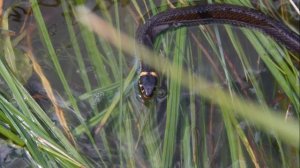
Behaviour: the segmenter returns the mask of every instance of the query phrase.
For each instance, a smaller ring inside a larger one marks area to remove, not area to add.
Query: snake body
[[[213,4],[209,5],[203,5],[173,9],[160,13],[152,17],[139,27],[136,34],[136,38],[139,43],[153,50],[153,45],[157,36],[169,30],[173,30],[177,28],[200,25],[215,24],[224,24],[242,27],[252,28],[260,31],[267,35],[268,35],[291,51],[296,53],[300,53],[300,36],[291,30],[281,22],[272,18],[257,10],[245,7],[225,4]],[[140,66],[141,71],[139,76],[138,85],[143,100],[150,99],[154,94],[158,80],[158,74],[152,67],[148,66],[141,61]]]

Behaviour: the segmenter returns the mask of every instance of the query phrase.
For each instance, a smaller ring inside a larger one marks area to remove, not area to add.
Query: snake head
[[[157,73],[153,72],[148,72],[142,71],[140,74],[138,83],[139,89],[141,93],[141,97],[145,100],[150,99],[154,94],[158,80],[158,76]]]

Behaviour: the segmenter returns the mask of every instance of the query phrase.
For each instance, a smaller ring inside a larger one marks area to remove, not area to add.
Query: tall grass
[[[87,12],[84,8],[77,8],[78,5],[87,5],[86,1],[62,1],[60,5],[63,15],[53,17],[63,17],[65,22],[65,33],[69,39],[60,43],[75,60],[78,73],[75,83],[67,74],[62,64],[54,40],[61,40],[51,37],[47,23],[47,15],[41,14],[45,7],[38,5],[36,0],[30,2],[39,37],[38,39],[48,57],[47,62],[52,65],[62,87],[60,95],[65,95],[62,100],[55,93],[52,103],[65,112],[55,114],[59,117],[59,123],[55,124],[48,115],[56,109],[42,109],[35,99],[26,90],[20,82],[19,73],[23,70],[14,70],[15,58],[34,55],[38,59],[34,46],[17,55],[13,50],[22,44],[12,45],[15,37],[3,35],[2,49],[6,51],[1,54],[0,70],[1,78],[4,82],[0,97],[1,124],[0,133],[7,139],[29,152],[31,157],[30,164],[34,166],[51,167],[109,167],[114,164],[123,167],[249,167],[299,167],[299,92],[299,71],[294,63],[299,61],[299,56],[290,52],[262,33],[244,28],[239,29],[221,25],[201,26],[171,31],[159,36],[155,45],[155,51],[151,51],[135,43],[133,39],[139,22],[146,20],[149,16],[144,14],[150,10],[153,14],[178,6],[189,6],[195,3],[186,1],[177,4],[162,0],[161,2],[132,0],[125,8],[120,6],[127,1],[95,1],[94,5],[96,13]],[[136,59],[141,59],[161,72],[157,98],[145,104],[138,98],[136,78],[138,66]],[[259,7],[265,12],[274,17],[280,16],[288,22],[290,18],[285,15],[294,8],[290,5],[282,5],[282,13],[273,9],[274,4],[258,1]],[[264,73],[254,73],[255,70],[270,72],[272,81],[265,86]],[[251,7],[251,2],[234,0],[225,2]],[[38,73],[34,63],[32,69],[42,79],[47,78],[46,73]],[[4,29],[10,29],[7,16],[3,15]],[[82,88],[79,95],[73,89],[78,85]],[[62,104],[68,107],[72,114],[69,116]],[[70,116],[74,116],[78,122],[71,122]],[[49,98],[49,91],[42,81]],[[224,3],[215,0],[208,3]],[[88,71],[88,67],[92,67],[92,75]],[[290,26],[300,32],[297,27]],[[47,86],[52,90],[58,89]],[[27,43],[33,42],[27,39]]]

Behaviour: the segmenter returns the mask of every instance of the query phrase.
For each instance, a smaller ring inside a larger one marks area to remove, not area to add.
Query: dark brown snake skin
[[[225,4],[217,4],[213,5],[203,5],[173,9],[160,13],[152,17],[139,27],[137,31],[136,38],[139,43],[144,45],[153,50],[153,45],[157,36],[161,33],[181,27],[211,24],[224,24],[255,29],[260,31],[267,35],[268,35],[294,53],[299,54],[300,52],[300,36],[291,30],[285,25],[279,21],[272,18],[257,10],[245,7]],[[158,75],[153,68],[146,65],[141,61],[140,69],[141,69],[140,75],[138,83],[142,98],[146,100],[152,97],[154,93],[158,80]]]

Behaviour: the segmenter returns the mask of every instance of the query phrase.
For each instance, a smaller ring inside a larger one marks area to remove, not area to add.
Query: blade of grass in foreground
[[[11,69],[13,73],[15,73],[17,72],[16,63],[16,59],[12,44],[11,40],[9,35],[5,35],[3,41],[0,42],[1,45],[6,47],[3,47],[4,52],[4,56],[7,63]],[[4,13],[3,17],[1,19],[1,28],[5,30],[9,30],[8,18],[11,11],[12,11],[11,8],[8,8]],[[1,8],[0,10],[2,10]]]
[[[5,126],[4,128],[1,124],[0,127],[0,134],[5,137],[12,140],[14,143],[20,146],[24,146],[25,145],[24,141],[21,141],[23,140],[18,137],[20,136],[18,136],[10,130],[8,130]],[[4,112],[0,110],[0,114],[1,113],[3,114]]]
[[[192,75],[195,79],[195,85],[200,86],[196,88],[195,87],[196,93],[206,98],[212,102],[224,108],[227,108],[235,112],[246,119],[250,121],[262,129],[268,134],[271,130],[283,141],[299,149],[299,126],[296,121],[290,120],[287,124],[284,120],[284,116],[280,115],[265,107],[243,99],[235,95],[229,95],[227,91],[225,91],[219,87],[212,86],[210,83],[203,79],[198,76]],[[117,47],[120,47],[120,42],[122,45],[122,50],[134,57],[136,48],[141,55],[141,58],[148,64],[154,67],[160,71],[163,68],[155,63],[159,62],[163,62],[165,66],[169,66],[171,71],[176,71],[177,67],[171,64],[167,60],[152,53],[144,47],[137,44],[133,40],[126,36],[122,34],[119,39],[116,32],[112,26],[109,25],[86,9],[82,7],[77,8],[78,16],[78,20],[102,37]],[[181,83],[183,87],[188,87],[187,73],[183,70],[183,74],[181,82],[176,80],[178,74],[170,74],[170,78],[175,81]],[[108,32],[101,32],[104,28]],[[200,83],[202,85],[196,85]],[[140,47],[133,47],[138,46]]]
[[[168,100],[166,114],[167,114],[166,123],[165,133],[164,137],[162,161],[162,167],[171,167],[176,147],[176,130],[178,129],[173,129],[178,127],[178,114],[179,116],[180,93],[181,87],[179,82],[177,81],[181,81],[182,68],[177,68],[179,69],[171,70],[170,73],[176,74],[176,78],[178,78],[174,81],[171,81],[170,86],[170,95],[168,96]],[[176,44],[179,44],[175,48],[173,62],[176,66],[181,67],[182,67],[183,59],[183,55],[181,54],[185,47],[186,29],[180,29],[180,30],[176,32]]]
[[[254,34],[250,32],[246,34],[245,34],[256,49],[259,53],[259,54],[266,64],[266,65],[270,70],[274,77],[280,85],[284,92],[289,98],[292,102],[296,109],[300,109],[300,104],[299,100],[300,96],[299,85],[299,73],[295,72],[297,73],[291,71],[290,67],[292,67],[292,69],[296,69],[294,65],[287,65],[284,60],[283,62],[282,59],[282,55],[277,53],[279,52],[274,52],[274,50],[273,46],[277,44],[271,42],[265,37],[261,35],[263,34],[258,34],[254,35]],[[270,54],[265,52],[265,51],[262,46],[266,47]],[[299,116],[300,111],[295,111],[297,112]],[[258,40],[259,37],[261,41]],[[257,45],[257,44],[261,44],[262,45]],[[273,60],[274,58],[275,62]]]
[[[161,167],[161,162],[162,156],[160,146],[162,145],[161,143],[160,134],[158,130],[157,129],[156,114],[151,113],[151,111],[154,111],[154,107],[150,107],[150,108],[145,110],[143,114],[140,118],[141,127],[139,130],[141,138],[141,140],[145,146],[146,150],[146,157],[149,162],[150,162],[152,168],[153,167]]]
[[[76,35],[74,30],[73,27],[69,10],[66,2],[62,2],[63,11],[65,12],[65,18],[67,27],[71,42],[73,47],[77,62],[79,66],[80,75],[83,82],[85,88],[88,93],[92,91],[92,87],[89,80],[86,70],[86,67],[84,63],[83,59],[78,42],[76,38]],[[85,124],[84,126],[85,122],[81,122],[84,129],[84,132],[87,132],[88,137],[90,141],[102,162],[104,163],[98,148],[91,134],[89,133],[87,124],[86,126]],[[92,97],[91,97],[87,100],[91,103],[89,104],[92,105],[93,99],[92,101]],[[98,110],[96,109],[98,108],[94,108],[93,112],[96,114]]]
[[[72,94],[71,90],[65,77],[62,69],[59,63],[58,58],[56,54],[50,39],[49,34],[47,30],[46,25],[44,21],[40,10],[38,5],[37,4],[36,0],[31,0],[33,12],[37,21],[39,29],[41,33],[40,35],[45,44],[46,48],[48,49],[49,55],[54,65],[56,71],[59,77],[68,96],[68,99],[70,102],[78,119],[84,127],[85,128],[84,132],[86,133],[93,144],[95,149],[97,148],[90,132],[85,124],[85,122],[83,119],[82,115],[81,115],[76,101],[73,95]],[[57,110],[56,112],[62,126],[64,126],[65,131],[69,136],[72,141],[76,144],[74,138],[69,129],[63,114],[60,114]],[[102,158],[100,154],[100,153],[96,150],[99,157],[101,160]]]
[[[56,71],[66,91],[73,108],[77,115],[80,116],[79,110],[77,106],[76,102],[73,96],[72,95],[71,91],[65,78],[61,67],[58,60],[50,38],[44,21],[38,4],[36,0],[31,0],[32,7],[33,13],[37,22],[40,33],[40,36],[44,43],[48,51],[50,57],[54,65]],[[75,144],[74,138],[70,132],[71,132],[66,122],[64,115],[61,110],[57,110],[57,107],[55,111],[56,113],[60,123],[71,141]],[[48,95],[54,106],[57,104],[55,99],[51,92],[47,92]],[[32,55],[32,60],[34,59]],[[40,77],[42,79],[43,79],[41,75]],[[45,88],[47,89],[46,85]],[[43,85],[45,84],[44,82]]]
[[[49,138],[49,135],[46,134],[45,130],[42,130],[42,127],[37,127],[36,124],[31,121],[25,116],[20,113],[17,109],[8,102],[1,96],[0,97],[0,109],[2,109],[5,114],[9,118],[12,123],[12,124],[17,131],[18,133],[24,141],[26,145],[26,147],[29,151],[31,155],[38,164],[44,167],[47,166],[53,167],[55,163],[55,158],[51,157],[51,153],[43,153],[41,149],[40,151],[39,141],[37,140],[39,136]],[[64,150],[60,150],[59,153],[63,153],[64,157],[61,158],[69,162],[71,157],[62,152]],[[73,163],[74,163],[80,166],[78,166],[79,168],[83,165],[74,160],[76,159],[71,159]],[[50,147],[45,146],[44,149],[48,149]]]
[[[192,75],[194,68],[193,64],[194,66],[194,59],[193,54],[191,46],[188,50],[187,57],[187,64],[192,66],[188,69],[189,85],[190,91],[189,89],[190,95],[189,99],[190,99],[189,105],[190,115],[190,131],[187,136],[191,136],[191,140],[189,141],[192,145],[191,144],[192,155],[192,159],[193,167],[200,167],[199,162],[200,164],[199,158],[201,157],[198,157],[200,153],[199,148],[200,145],[198,139],[198,131],[196,126],[197,124],[197,116],[200,116],[201,119],[203,119],[199,122],[201,123],[200,127],[201,127],[205,136],[206,132],[206,129],[204,113],[205,115],[205,106],[200,106],[203,107],[198,110],[196,110],[196,95],[192,93],[194,93],[194,88],[198,86],[193,85],[194,78],[193,80]],[[205,148],[201,150],[201,151],[203,158],[202,160],[206,162],[203,163],[203,167],[207,167],[209,166],[205,164],[208,159],[207,156],[207,149]],[[202,56],[200,53],[198,56],[200,61]],[[203,144],[206,144],[206,141],[204,140]],[[198,113],[202,114],[202,116],[201,116]]]
[[[237,163],[239,164],[234,164],[231,166],[238,167],[243,167],[245,166],[240,165],[244,163],[239,161],[244,160],[243,152],[241,152],[241,142],[243,143],[252,161],[255,166],[255,167],[259,167],[259,165],[251,147],[244,133],[241,129],[239,125],[236,117],[226,109],[222,108],[221,107],[223,119],[226,129],[228,140],[230,151],[232,163]],[[249,63],[249,58],[246,57],[240,44],[241,44],[239,40],[236,35],[237,34],[234,34],[231,27],[226,26],[225,29],[231,41],[232,45],[235,49],[241,61],[244,71],[250,70],[251,72],[251,67]],[[261,104],[264,104],[265,101],[261,90],[258,86],[256,81],[254,77],[253,78],[251,74],[250,80],[251,79],[252,86],[255,88],[256,94],[258,99]],[[234,90],[232,85],[235,81],[230,80],[232,79],[227,75],[226,76],[229,90]],[[229,68],[223,67],[225,74],[227,74],[225,70]],[[222,59],[224,56],[222,51],[221,53]],[[222,66],[226,65],[225,62],[222,65]],[[221,42],[218,43],[221,44]]]
[[[76,38],[76,34],[73,27],[71,18],[70,13],[70,12],[65,1],[62,1],[62,5],[66,22],[67,27],[70,38],[72,45],[73,50],[74,48],[74,53],[76,57],[77,62],[79,67],[80,76],[83,82],[85,88],[87,92],[90,92],[91,90],[91,85],[86,71],[86,67],[84,63],[83,57],[81,53],[80,47]]]
[[[23,141],[25,142],[26,146],[35,160],[41,165],[49,166],[47,160],[41,152],[37,147],[36,137],[42,137],[48,141],[54,143],[53,136],[60,139],[56,139],[57,142],[64,144],[65,149],[75,157],[76,157],[76,160],[84,162],[83,160],[74,148],[66,139],[64,135],[54,126],[52,121],[45,114],[40,108],[35,101],[27,92],[23,87],[15,78],[11,77],[7,70],[0,60],[0,70],[1,75],[7,83],[11,90],[17,102],[23,106],[19,106],[22,111],[20,111],[2,97],[1,96],[1,101],[2,105],[0,109],[4,111],[9,120],[17,131]],[[26,108],[31,115],[28,116],[26,112]],[[27,103],[29,103],[31,110],[28,109]],[[40,119],[35,118],[34,112]],[[43,125],[38,121],[44,121]],[[47,132],[47,130],[53,130],[53,132]],[[43,129],[45,125],[47,129]],[[22,99],[25,97],[27,99]]]

